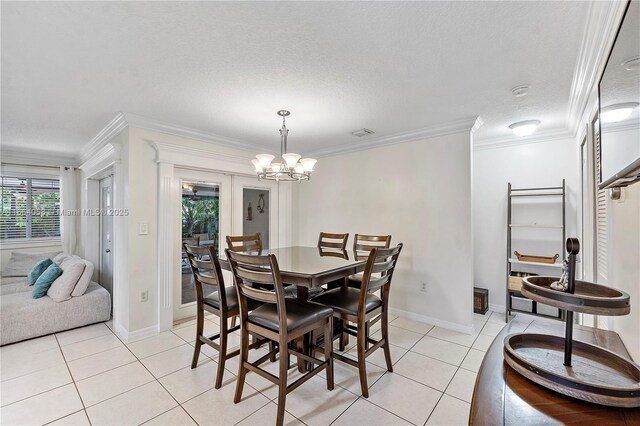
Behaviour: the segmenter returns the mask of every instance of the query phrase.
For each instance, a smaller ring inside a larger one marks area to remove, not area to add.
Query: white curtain
[[[64,252],[68,253],[75,254],[77,240],[76,229],[78,216],[75,213],[78,207],[77,202],[77,181],[75,168],[63,166],[60,169],[61,208],[61,236]]]

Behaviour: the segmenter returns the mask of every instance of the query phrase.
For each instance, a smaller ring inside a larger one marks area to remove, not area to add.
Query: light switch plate
[[[138,225],[138,234],[141,235],[148,235],[149,231],[147,222],[139,222]]]

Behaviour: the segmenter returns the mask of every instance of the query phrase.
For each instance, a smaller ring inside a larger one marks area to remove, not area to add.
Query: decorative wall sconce
[[[260,195],[259,193],[259,198],[257,206],[257,209],[260,214],[263,214],[264,212],[265,201],[264,198],[265,193],[261,193]]]
[[[247,212],[247,216],[246,220],[248,221],[252,221],[252,205],[250,201],[249,203]]]

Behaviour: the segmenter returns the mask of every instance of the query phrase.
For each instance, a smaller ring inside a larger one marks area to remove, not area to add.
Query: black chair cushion
[[[310,302],[302,302],[291,299],[285,299],[287,319],[287,327],[289,332],[296,330],[321,321],[326,318],[332,316],[333,312],[331,308]],[[279,331],[279,324],[276,304],[270,303],[266,303],[250,312],[248,316],[248,321],[267,328],[274,331]]]
[[[234,287],[226,287],[225,290],[227,305],[229,311],[239,311],[239,304],[237,292]],[[217,291],[210,294],[204,298],[203,303],[210,306],[220,310],[220,305],[219,292]],[[260,303],[249,299],[248,304],[249,310],[255,309],[262,304]]]
[[[360,290],[351,287],[328,290],[318,297],[314,298],[314,302],[328,306],[332,308],[337,312],[354,315],[357,315],[360,295]],[[365,310],[368,312],[382,305],[381,299],[373,294],[367,294],[365,304]]]

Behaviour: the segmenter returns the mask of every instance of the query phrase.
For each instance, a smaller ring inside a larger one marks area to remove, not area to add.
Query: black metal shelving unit
[[[505,315],[506,321],[508,324],[511,312],[521,312],[548,317],[548,315],[543,315],[538,312],[537,302],[531,301],[532,311],[520,310],[512,307],[513,296],[526,299],[516,287],[514,283],[510,286],[510,280],[516,281],[517,277],[513,277],[512,273],[517,271],[519,265],[549,269],[555,269],[556,275],[560,276],[562,269],[562,262],[565,257],[565,250],[564,243],[566,239],[566,186],[564,178],[561,186],[547,187],[513,188],[510,182],[508,185],[507,235],[507,260],[506,283],[506,311]],[[559,236],[558,242],[562,254],[560,260],[553,264],[521,261],[517,260],[514,256],[512,244],[512,232],[513,228],[542,228],[551,229],[555,228],[561,230],[561,236]],[[557,197],[561,200],[562,210],[562,224],[539,224],[535,223],[529,224],[514,224],[512,221],[512,206],[513,200],[523,197],[530,197],[535,200],[541,197],[553,198]],[[554,318],[562,319],[564,314],[560,310],[558,316]]]

